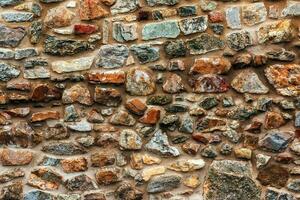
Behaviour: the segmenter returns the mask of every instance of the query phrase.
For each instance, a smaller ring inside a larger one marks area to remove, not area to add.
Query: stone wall
[[[300,200],[300,110],[300,79],[299,50],[300,0],[270,0],[121,0],[0,0],[0,164],[0,200],[106,200],[113,199],[124,200],[159,199],[186,200]]]

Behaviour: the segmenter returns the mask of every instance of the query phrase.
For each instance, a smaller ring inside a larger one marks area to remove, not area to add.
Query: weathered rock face
[[[104,9],[101,4],[101,1],[99,0],[81,0],[80,3],[79,15],[81,20],[91,20],[104,17],[108,15],[110,13]]]
[[[127,59],[129,55],[129,51],[126,45],[117,44],[115,45],[105,45],[101,46],[101,47],[98,54],[99,58],[99,59],[96,63],[97,66],[105,68],[118,68],[124,66]]]
[[[213,57],[210,57],[206,58],[201,58],[195,59],[194,65],[191,67],[190,72],[192,74],[223,74],[229,71],[231,67],[231,65],[230,61],[224,58]]]
[[[148,185],[147,187],[147,191],[150,193],[164,192],[178,187],[181,181],[181,177],[176,175],[166,175],[164,176],[158,176],[152,179],[151,180]]]
[[[1,24],[0,27],[0,46],[3,47],[17,47],[23,39],[25,37],[26,33],[26,29],[23,27],[16,27],[12,28],[4,25],[5,24]]]
[[[233,198],[241,200],[243,199],[248,200],[253,199],[257,199],[257,200],[261,199],[261,191],[252,178],[251,169],[251,165],[248,163],[240,161],[222,160],[224,161],[213,161],[208,172],[208,176],[206,178],[204,185],[204,197],[208,200],[219,200],[229,198]]]

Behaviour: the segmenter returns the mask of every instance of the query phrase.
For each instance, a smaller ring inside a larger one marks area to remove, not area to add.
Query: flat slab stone
[[[82,57],[84,58],[80,58],[67,61],[58,61],[52,62],[52,70],[58,73],[65,73],[70,72],[81,71],[90,69],[90,68],[93,63],[94,57]]]
[[[19,76],[20,72],[20,70],[15,67],[15,66],[7,64],[8,63],[0,63],[0,81],[8,81]]]
[[[281,15],[284,17],[292,16],[290,17],[296,16],[300,16],[300,2],[298,1],[287,1],[287,6],[282,10]]]
[[[180,29],[177,21],[173,20],[169,21],[167,21],[155,23],[150,23],[145,25],[142,30],[142,39],[144,40],[148,40],[162,38],[174,38],[178,37],[180,33]]]
[[[11,28],[3,24],[0,24],[0,46],[3,47],[17,47],[26,35],[26,29],[23,27],[11,27]]]
[[[168,6],[175,5],[178,3],[179,3],[180,0],[146,0],[147,4],[150,6],[166,5]]]
[[[111,12],[113,15],[125,13],[132,12],[138,9],[140,6],[139,0],[117,0],[115,4],[111,7]]]
[[[34,14],[29,12],[6,12],[1,14],[2,19],[7,22],[29,22],[33,20]]]
[[[208,19],[207,15],[203,16],[201,16],[192,18],[188,18],[180,20],[180,23],[179,21],[181,31],[185,34],[183,35],[187,35],[195,33],[203,32],[207,29]]]
[[[125,63],[129,55],[129,50],[127,46],[126,45],[118,44],[114,44],[112,45],[105,45],[101,46],[101,47],[98,54],[99,58],[96,62],[96,64],[97,66],[109,69],[114,68],[119,68],[126,64]]]
[[[230,7],[225,10],[226,16],[227,26],[232,29],[240,29],[242,28],[240,16],[240,9],[241,11],[240,7]]]
[[[267,17],[267,10],[263,2],[259,2],[257,3],[247,4],[247,6],[243,6],[242,9],[242,19],[245,24],[249,26],[252,26],[263,22],[266,21]]]

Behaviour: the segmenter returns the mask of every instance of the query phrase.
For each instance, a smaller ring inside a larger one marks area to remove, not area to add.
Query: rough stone
[[[42,168],[35,169],[31,171],[27,184],[33,187],[43,190],[54,190],[59,188],[59,186],[62,182],[62,176],[53,170],[49,168],[44,167],[40,167]]]
[[[268,151],[277,152],[281,152],[285,150],[290,142],[293,140],[293,135],[289,132],[269,131],[259,142],[259,146],[264,149]]]
[[[173,40],[171,41],[166,41],[164,44],[164,50],[168,57],[173,58],[182,57],[186,56],[187,52],[187,49],[183,40]]]
[[[137,23],[125,24],[121,22],[114,22],[113,25],[113,37],[116,41],[120,42],[124,42],[136,40],[138,38],[137,31]]]
[[[62,159],[60,162],[62,168],[65,173],[70,173],[86,171],[88,168],[88,163],[86,159],[87,158],[81,157],[77,157],[79,158]]]
[[[0,48],[0,59],[6,60],[7,58],[7,60],[12,59],[14,59],[15,55],[15,52],[12,50],[4,48]]]
[[[98,188],[95,182],[88,176],[84,174],[82,174],[70,178],[65,181],[64,182],[64,186],[70,191],[82,191],[93,190],[98,189]]]
[[[109,15],[109,12],[104,9],[101,4],[101,0],[80,0],[79,15],[80,19],[83,20],[91,20],[105,17]]]
[[[83,154],[87,152],[83,147],[75,143],[71,142],[53,142],[43,145],[42,150],[43,151],[47,153],[50,153],[56,155],[72,155]]]
[[[119,112],[115,114],[111,117],[110,122],[111,123],[114,125],[132,126],[136,123],[136,121],[133,117],[133,116],[128,113],[129,112],[123,111],[120,110]]]
[[[172,189],[179,187],[182,178],[180,176],[176,175],[164,175],[162,176],[158,176],[151,179],[147,187],[148,194],[149,193],[155,193],[169,191]]]
[[[171,20],[173,21],[167,21],[155,23],[150,23],[145,25],[142,30],[142,39],[145,40],[149,40],[161,38],[176,38],[180,33],[180,29],[178,24],[177,21]]]
[[[139,122],[146,124],[154,125],[155,124],[159,121],[160,117],[160,110],[155,108],[151,108],[147,110],[143,116],[139,120]]]
[[[18,60],[31,57],[38,56],[38,54],[39,54],[37,49],[33,48],[25,48],[21,49],[15,49],[15,59]]]
[[[180,0],[146,0],[148,5],[151,6],[167,5],[168,6],[177,5],[175,4],[179,3]]]
[[[147,109],[147,106],[139,99],[137,98],[133,98],[135,99],[132,99],[126,102],[125,107],[127,109],[132,113],[138,115],[143,115]]]
[[[25,172],[21,169],[20,168],[16,168],[14,169],[6,170],[2,172],[1,171],[0,178],[0,183],[4,183],[12,181],[12,180],[17,179],[21,177],[24,177],[25,176]]]
[[[17,181],[10,184],[3,187],[2,187],[1,191],[0,196],[1,199],[5,199],[16,200],[23,199],[23,188],[22,181]]]
[[[120,135],[119,144],[121,149],[130,150],[138,150],[142,148],[142,140],[140,136],[134,131],[129,129],[125,129],[121,131]]]
[[[263,22],[266,21],[267,15],[267,10],[263,2],[260,2],[251,4],[244,6],[242,8],[242,18],[244,23],[249,26],[252,26]]]
[[[16,5],[22,2],[22,0],[3,0],[0,2],[0,6],[3,7],[9,6]]]
[[[283,48],[279,48],[281,49],[276,49],[266,52],[267,59],[268,58],[273,60],[284,61],[290,62],[294,60],[295,60],[296,56],[296,54],[292,51],[288,51]]]
[[[90,132],[92,129],[92,124],[90,123],[85,119],[81,119],[80,121],[76,122],[74,122],[68,123],[67,127],[71,130],[79,132]]]
[[[142,200],[143,198],[144,193],[130,184],[126,182],[124,183],[123,183],[119,186],[118,187],[115,192],[115,196],[117,200]]]
[[[0,81],[8,81],[19,76],[20,72],[20,70],[18,69],[13,65],[1,62],[0,63]]]
[[[230,86],[224,78],[218,75],[212,74],[207,74],[199,76],[196,78],[190,78],[189,82],[193,89],[193,92],[198,93],[220,93],[228,91]]]
[[[264,125],[265,129],[275,129],[280,127],[285,124],[285,120],[281,114],[277,112],[267,112],[265,116],[265,123]]]
[[[3,47],[17,47],[21,42],[25,36],[26,34],[26,29],[23,27],[10,27],[3,25],[5,24],[0,24],[0,46]]]
[[[59,6],[48,10],[47,14],[45,17],[44,22],[46,26],[50,28],[54,28],[63,27],[71,25],[71,22],[74,17],[75,17],[75,13],[74,13],[65,7],[63,6]]]
[[[29,12],[20,12],[22,11],[18,12],[13,11],[9,12],[5,12],[1,14],[2,19],[6,22],[12,22],[10,23],[14,22],[18,23],[23,22],[29,22],[33,20],[34,16],[34,14]]]
[[[159,48],[148,44],[138,44],[136,45],[132,45],[130,48],[130,50],[136,57],[141,64],[145,64],[151,62],[157,61],[160,57],[159,50]]]
[[[61,60],[63,61],[58,61],[52,62],[52,70],[56,72],[57,73],[63,73],[81,71],[86,70],[90,69],[90,68],[93,63],[94,58],[92,57],[83,57],[85,58],[80,58],[67,61]]]
[[[201,169],[205,166],[205,161],[201,159],[190,159],[186,160],[179,160],[170,164],[168,167],[168,169],[175,171],[182,172],[189,172]]]
[[[60,117],[60,113],[57,111],[43,111],[39,112],[36,112],[32,114],[31,118],[31,122],[38,122],[47,120],[52,119],[59,119]]]
[[[274,164],[266,167],[259,171],[257,178],[257,179],[261,184],[265,186],[268,185],[278,188],[284,187],[285,186],[287,182],[289,177],[289,173],[287,169],[278,165],[274,165]]]
[[[80,85],[81,84],[77,84],[68,89],[65,89],[62,96],[62,102],[65,104],[70,104],[76,102],[77,102],[84,105],[90,105],[93,103],[91,97],[91,95],[89,91],[86,86]]]
[[[42,200],[40,199],[49,200],[54,200],[55,198],[55,196],[53,194],[39,190],[32,190],[24,194],[24,200]]]
[[[101,47],[98,54],[99,58],[100,59],[96,61],[96,64],[97,66],[109,69],[114,68],[119,68],[125,65],[127,59],[129,55],[129,50],[126,45],[119,44],[115,44],[113,45],[105,45],[101,46]]]
[[[230,33],[226,36],[226,40],[229,47],[234,50],[237,51],[243,50],[244,49],[249,46],[253,45],[253,40],[251,35],[250,32],[246,31],[242,30],[244,31],[241,31]]]
[[[139,0],[116,0],[116,2],[111,8],[111,12],[113,15],[125,13],[133,12],[139,8],[140,6]]]
[[[196,15],[196,6],[194,5],[185,5],[187,6],[182,6],[177,9],[178,15],[181,17],[185,17],[192,16]]]
[[[205,16],[201,16],[197,17],[184,19],[180,20],[179,24],[180,26],[181,31],[185,34],[183,35],[188,35],[196,33],[203,32],[207,29],[208,18],[205,14]]]
[[[18,150],[6,149],[2,149],[0,157],[2,165],[3,166],[19,166],[26,165],[30,164],[34,156],[32,152],[25,150]]]
[[[226,14],[226,16],[227,26],[232,29],[240,29],[242,28],[240,16],[240,9],[241,11],[240,7],[234,6],[232,7],[230,7],[225,10]]]
[[[282,16],[286,17],[287,16],[293,17],[294,16],[300,16],[300,3],[296,1],[287,1],[287,6],[282,10],[281,15]]]
[[[115,155],[110,153],[111,154],[100,152],[96,152],[92,154],[91,155],[91,163],[93,167],[102,167],[112,165],[114,164],[116,160],[116,156]]]
[[[122,177],[120,168],[114,167],[105,167],[100,169],[99,169],[96,174],[96,180],[99,185],[109,185],[115,183],[120,182]]]
[[[185,87],[182,78],[178,75],[174,73],[170,74],[168,74],[168,75],[162,86],[164,92],[172,94],[177,93],[179,93],[185,91]]]
[[[94,101],[101,105],[116,107],[122,102],[122,99],[121,94],[117,89],[111,88],[106,88],[98,87],[98,85],[95,89],[94,97]]]
[[[199,58],[195,59],[194,63],[190,70],[190,74],[223,74],[227,72],[231,69],[231,64],[229,60],[225,58],[213,57],[205,57],[203,58]]]

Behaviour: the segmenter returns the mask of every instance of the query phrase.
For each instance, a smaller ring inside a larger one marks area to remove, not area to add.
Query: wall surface
[[[103,200],[107,199],[130,200],[150,199],[195,200],[300,200],[300,71],[299,52],[300,0],[293,0],[68,0],[0,0],[0,200]]]

